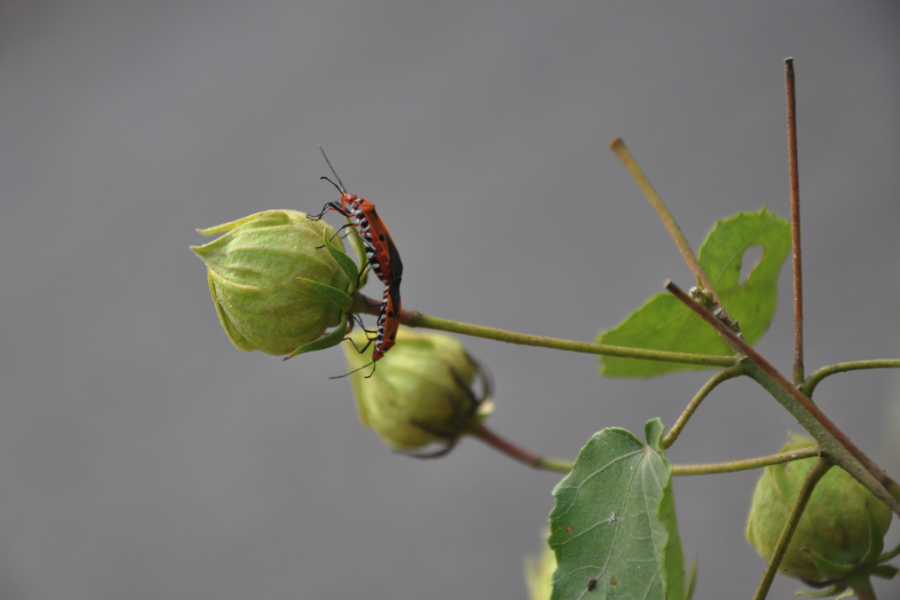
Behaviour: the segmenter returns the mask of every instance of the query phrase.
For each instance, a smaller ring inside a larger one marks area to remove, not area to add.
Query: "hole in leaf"
[[[759,264],[762,259],[764,254],[764,250],[762,245],[757,245],[751,247],[746,250],[742,258],[742,265],[739,283],[742,286]]]

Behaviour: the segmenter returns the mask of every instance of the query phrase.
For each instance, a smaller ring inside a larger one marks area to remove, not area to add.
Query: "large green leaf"
[[[777,279],[791,246],[790,223],[764,208],[754,213],[740,212],[734,216],[717,222],[700,248],[699,261],[729,314],[738,320],[747,343],[754,344],[760,340],[774,317],[777,301]],[[668,292],[660,292],[613,329],[598,335],[598,343],[649,349],[703,354],[730,355],[733,351],[710,326]],[[710,367],[667,362],[600,356],[601,375],[612,377],[646,378],[679,371],[705,369]],[[742,285],[740,278],[745,251],[754,246],[762,246],[764,254]]]
[[[661,447],[663,427],[659,419],[653,419],[645,424],[646,445],[626,429],[607,428],[595,434],[579,454],[572,471],[555,489],[556,504],[550,515],[551,534],[548,543],[555,552],[558,566],[553,578],[553,600],[624,598],[684,600],[686,596],[684,560],[677,528],[671,484],[671,466]]]

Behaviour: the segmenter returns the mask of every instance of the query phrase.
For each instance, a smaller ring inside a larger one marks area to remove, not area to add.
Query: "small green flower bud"
[[[433,442],[443,442],[447,446],[439,455],[449,451],[461,435],[470,432],[490,414],[491,403],[476,397],[470,387],[477,375],[481,375],[484,397],[488,395],[489,383],[476,362],[469,356],[460,342],[446,335],[416,332],[401,328],[398,332],[395,346],[374,365],[374,373],[368,379],[369,369],[364,369],[350,376],[360,421],[372,429],[394,450],[406,452],[426,446]],[[346,344],[344,349],[350,371],[371,363],[372,346],[361,355],[352,344]],[[364,332],[358,331],[350,336],[356,346],[360,348],[367,343]]]
[[[883,546],[883,537],[891,524],[891,510],[841,468],[832,467],[817,484],[803,513],[782,561],[780,570],[785,574],[812,583],[839,580],[860,567],[874,566]],[[808,458],[766,468],[756,487],[747,528],[747,538],[765,560],[769,560],[809,470],[817,458]],[[803,436],[794,436],[794,440],[783,447],[782,453],[815,445],[814,439]]]
[[[233,344],[239,349],[247,352],[258,350],[273,355],[287,354],[322,337],[326,329],[342,323],[356,285],[356,278],[351,260],[339,260],[344,245],[338,236],[330,241],[327,247],[322,247],[336,231],[324,221],[309,219],[305,213],[289,210],[272,210],[254,214],[236,221],[200,231],[204,235],[225,233],[214,241],[192,249],[207,265],[210,291],[222,325]]]

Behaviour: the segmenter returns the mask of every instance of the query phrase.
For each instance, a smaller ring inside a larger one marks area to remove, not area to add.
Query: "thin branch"
[[[734,333],[722,322],[669,280],[664,287],[711,325],[734,347],[747,356],[751,362],[749,367],[745,362],[745,371],[779,399],[821,445],[824,453],[852,475],[900,515],[900,486],[888,476],[886,472],[870,459],[808,398],[748,344]],[[790,401],[797,407],[797,411],[791,406]],[[772,384],[764,383],[761,377]],[[785,400],[784,394],[790,399]]]
[[[571,471],[573,466],[571,462],[546,458],[523,449],[511,443],[494,433],[481,423],[473,432],[474,436],[500,452],[516,460],[534,468],[567,473]]]
[[[819,446],[811,446],[802,449],[761,457],[736,461],[693,465],[673,465],[672,476],[689,476],[722,473],[727,473],[748,470],[795,461],[819,455],[820,451]]]
[[[701,365],[707,366],[730,367],[738,360],[734,357],[715,355],[707,355],[642,349],[568,340],[511,332],[495,328],[480,326],[429,316],[415,311],[401,310],[400,317],[401,323],[409,327],[419,327],[477,337],[515,344],[556,349],[579,353]],[[378,315],[380,303],[357,293],[351,311]]]
[[[838,373],[856,370],[887,368],[900,368],[900,359],[881,359],[877,360],[871,360],[840,363],[820,368],[807,378],[806,381],[799,386],[800,390],[808,397],[812,396],[813,392],[822,379],[831,375]]]
[[[664,449],[668,449],[675,442],[688,421],[701,403],[714,388],[725,381],[740,376],[743,372],[742,366],[739,363],[714,375],[698,392],[676,422],[665,436],[662,443]]]
[[[628,170],[652,206],[656,211],[675,242],[683,257],[698,282],[702,284],[705,291],[711,295],[714,302],[720,304],[719,299],[712,285],[683,233],[669,210],[659,196],[621,138],[617,137],[610,143],[610,147]]]
[[[820,457],[808,472],[788,519],[783,528],[764,575],[754,596],[754,600],[761,600],[765,599],[780,565],[785,552],[807,503],[818,481],[825,475],[832,465],[825,459]]]
[[[803,305],[800,217],[797,138],[796,115],[795,78],[793,64],[793,58],[786,58],[785,63],[785,76],[786,82],[790,188],[791,223],[792,231],[793,260],[794,310],[794,349],[793,382],[799,385],[804,379],[803,332]]]

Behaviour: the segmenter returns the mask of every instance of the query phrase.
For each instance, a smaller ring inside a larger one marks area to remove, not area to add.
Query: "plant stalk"
[[[859,573],[861,574],[852,575],[846,580],[847,585],[851,588],[858,600],[877,600],[871,581],[871,576],[867,573]]]
[[[838,373],[856,370],[884,368],[900,368],[900,359],[879,359],[873,360],[859,361],[840,363],[820,368],[811,374],[799,387],[806,396],[811,398],[813,392],[822,379],[831,375]]]
[[[474,436],[495,449],[517,461],[537,469],[547,470],[568,473],[574,468],[571,462],[546,458],[523,449],[502,438],[493,432],[481,423],[473,432]]]
[[[818,445],[796,450],[762,457],[728,462],[691,465],[673,465],[672,476],[688,476],[735,472],[760,468],[772,465],[786,463],[819,455],[820,451]]]
[[[403,325],[443,331],[515,344],[555,349],[590,354],[710,366],[727,367],[734,365],[737,359],[733,357],[717,355],[707,355],[642,349],[576,341],[517,333],[494,328],[475,325],[429,316],[415,311],[401,310],[400,320]],[[352,311],[376,315],[381,303],[357,293]]]
[[[864,454],[816,405],[741,338],[737,336],[723,323],[702,306],[687,295],[676,285],[669,280],[665,288],[715,328],[735,348],[746,355],[748,360],[743,360],[744,372],[759,383],[790,411],[819,443],[825,456],[843,468],[892,509],[896,513],[900,514],[900,486],[888,476],[886,472]]]
[[[662,444],[664,449],[667,449],[675,442],[688,421],[702,402],[714,388],[725,381],[734,378],[743,374],[743,369],[740,364],[736,364],[713,376],[698,392],[663,439]]]
[[[641,189],[653,208],[655,209],[696,279],[717,305],[721,305],[719,299],[706,274],[676,221],[625,144],[621,137],[617,137],[610,143],[610,147],[619,158]]]
[[[803,330],[803,305],[800,217],[796,111],[795,78],[793,64],[793,58],[786,58],[785,64],[789,158],[790,196],[793,258],[794,318],[794,351],[793,380],[794,384],[800,384],[804,379]]]

